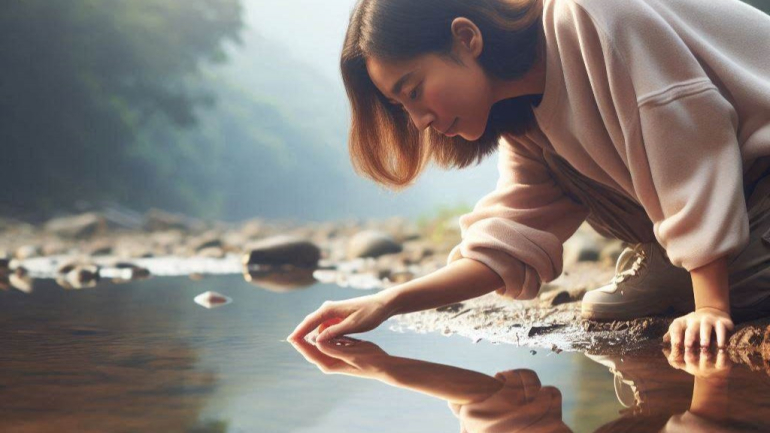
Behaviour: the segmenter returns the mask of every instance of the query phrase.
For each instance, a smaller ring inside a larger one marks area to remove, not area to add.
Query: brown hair
[[[539,100],[539,96],[529,95],[500,101],[492,107],[485,132],[477,141],[468,141],[459,136],[447,137],[429,128],[420,133],[405,111],[389,103],[373,83],[366,68],[366,59],[372,56],[387,60],[408,60],[424,54],[433,53],[450,59],[452,44],[451,22],[458,17],[466,17],[476,24],[484,37],[484,49],[478,60],[487,75],[502,79],[512,80],[522,78],[534,65],[538,54],[537,42],[542,11],[537,0],[359,0],[352,11],[345,39],[340,63],[343,80],[351,107],[351,126],[349,134],[349,153],[356,172],[397,191],[411,184],[431,160],[443,168],[464,168],[473,163],[477,164],[496,150],[499,139],[503,134],[522,135],[534,125],[535,120],[531,105]]]

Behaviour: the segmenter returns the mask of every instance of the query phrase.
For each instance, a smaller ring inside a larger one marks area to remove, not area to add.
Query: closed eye
[[[409,97],[412,100],[416,100],[419,96],[419,92],[418,90],[420,86],[417,86],[410,92]]]

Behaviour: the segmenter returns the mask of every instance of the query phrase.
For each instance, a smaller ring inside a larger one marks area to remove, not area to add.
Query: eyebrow
[[[400,78],[393,86],[391,91],[393,95],[397,95],[402,92],[401,91],[403,86],[406,82],[414,73],[414,71],[411,71]]]

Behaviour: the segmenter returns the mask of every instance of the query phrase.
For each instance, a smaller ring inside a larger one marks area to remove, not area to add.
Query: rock
[[[0,255],[0,274],[7,273],[10,271],[10,265],[11,259],[8,257],[4,255]]]
[[[225,258],[225,251],[220,247],[215,246],[211,246],[198,250],[196,254],[194,254],[198,257],[217,258]]]
[[[151,275],[150,271],[143,267],[130,263],[123,262],[119,262],[114,265],[115,268],[120,269],[127,269],[131,271],[131,280],[139,280],[148,279]]]
[[[609,240],[606,245],[602,248],[599,257],[599,261],[614,266],[617,262],[618,258],[627,245],[625,242],[618,240]]]
[[[186,231],[190,229],[190,225],[185,217],[156,209],[152,209],[145,214],[145,219],[143,227],[147,231],[158,231],[177,230]]]
[[[348,259],[371,257],[377,257],[388,254],[400,253],[403,249],[401,245],[395,241],[393,237],[385,233],[373,230],[366,230],[358,233],[350,239],[347,248],[347,255]]]
[[[44,257],[47,257],[57,255],[64,255],[69,251],[69,247],[65,244],[59,241],[46,241],[41,248],[41,252]]]
[[[211,236],[208,236],[195,240],[190,243],[190,248],[197,252],[210,248],[217,248],[222,249],[224,246],[222,240],[217,237]]]
[[[199,295],[194,298],[194,302],[204,307],[204,308],[211,309],[223,306],[232,302],[232,299],[228,297],[217,292],[212,291],[208,291]]]
[[[282,265],[286,264],[302,267],[316,267],[321,257],[321,252],[319,247],[311,242],[301,238],[285,235],[280,235],[251,243],[247,248],[248,252],[244,253],[243,262],[244,266],[255,265]]]
[[[8,276],[8,280],[11,286],[18,290],[28,294],[32,292],[34,284],[33,279],[29,276],[28,272],[25,267],[17,266]]]
[[[82,264],[71,262],[61,266],[58,270],[59,276],[56,280],[59,285],[66,289],[79,289],[95,287],[100,279],[99,270],[98,266],[91,264]]]
[[[113,243],[109,240],[102,239],[93,243],[87,248],[86,253],[91,256],[104,256],[109,255],[113,253]]]
[[[87,213],[76,216],[55,218],[49,221],[45,224],[44,229],[49,232],[65,238],[80,239],[86,239],[103,235],[107,232],[107,221],[103,216],[95,213]]]
[[[30,258],[37,257],[41,256],[42,252],[40,247],[36,245],[24,245],[18,248],[17,248],[14,254],[15,258],[21,260],[25,260]]]
[[[583,232],[578,231],[564,243],[563,250],[563,265],[564,269],[572,267],[576,262],[593,261],[598,261],[601,249],[595,237]]]
[[[540,301],[546,303],[550,306],[555,306],[568,303],[577,302],[581,300],[587,291],[585,287],[577,287],[572,289],[560,290],[558,289],[543,293],[540,297]]]

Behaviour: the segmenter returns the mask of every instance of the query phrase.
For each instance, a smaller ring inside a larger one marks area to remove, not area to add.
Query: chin
[[[465,140],[470,141],[476,141],[481,138],[484,134],[484,130],[480,133],[469,134],[463,133],[459,133],[458,135],[462,136]]]

